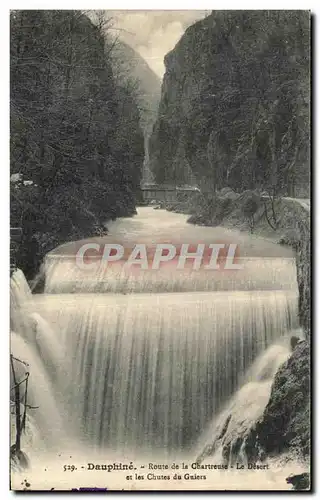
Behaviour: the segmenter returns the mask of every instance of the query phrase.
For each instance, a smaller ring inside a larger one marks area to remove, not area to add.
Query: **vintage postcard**
[[[311,490],[310,338],[311,334],[310,249],[310,63],[311,13],[306,10],[121,11],[95,10],[11,10],[10,15],[10,237],[10,474],[12,490],[39,491],[249,491]]]

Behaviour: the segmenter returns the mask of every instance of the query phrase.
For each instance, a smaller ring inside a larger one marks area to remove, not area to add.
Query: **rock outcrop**
[[[306,340],[297,345],[289,360],[278,370],[272,386],[270,398],[262,417],[257,423],[253,432],[261,457],[290,451],[294,451],[305,459],[310,453],[310,431],[311,427],[310,414],[310,345]],[[248,455],[250,455],[250,449],[248,444]]]
[[[258,418],[254,421],[249,420],[247,425],[239,425],[232,412],[226,415],[225,421],[221,425],[221,431],[213,442],[208,445],[198,459],[201,463],[207,456],[214,455],[219,448],[226,463],[242,462],[244,458],[250,462],[263,461],[268,458],[286,453],[305,459],[309,457],[310,451],[310,348],[308,341],[303,341],[298,343],[289,359],[278,369],[272,384],[270,397],[266,399],[267,404],[262,414],[252,416]],[[257,392],[263,396],[264,388],[268,390],[267,381],[256,392],[254,408],[259,408],[257,401]],[[245,407],[244,407],[241,421],[245,422]],[[250,405],[250,397],[247,404]]]
[[[114,49],[114,70],[118,78],[132,81],[137,84],[136,92],[138,105],[140,113],[140,124],[144,133],[145,145],[145,154],[143,174],[143,182],[151,182],[153,178],[149,163],[149,139],[157,113],[161,92],[161,83],[160,79],[153,71],[144,59],[131,47],[123,41],[118,41]]]
[[[175,183],[180,184],[196,182],[202,190],[208,192],[228,185],[235,189],[245,190],[269,185],[283,188],[286,195],[294,196],[302,186],[304,190],[308,190],[309,180],[309,87],[310,20],[308,11],[266,11],[214,11],[207,17],[189,27],[172,51],[165,56],[166,71],[164,76],[158,115],[150,141],[150,153],[151,167],[158,183]],[[282,137],[284,141],[290,137],[290,146],[283,148]],[[273,138],[275,132],[277,139],[275,143]],[[291,125],[295,131],[292,137]]]
[[[300,323],[304,330],[307,338],[309,338],[311,333],[311,258],[311,246],[309,221],[306,222],[300,221],[300,232],[301,236],[298,240],[296,246],[297,279],[299,292],[299,315]]]

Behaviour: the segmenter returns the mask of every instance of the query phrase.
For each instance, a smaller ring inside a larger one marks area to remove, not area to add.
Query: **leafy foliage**
[[[11,11],[11,172],[31,181],[33,185],[15,184],[11,191],[11,225],[21,225],[23,232],[22,251],[19,264],[29,275],[33,273],[43,255],[54,246],[64,241],[92,234],[92,227],[114,217],[133,214],[135,210],[135,197],[140,180],[144,154],[143,134],[140,127],[140,118],[135,95],[129,84],[116,82],[112,71],[111,54],[114,43],[108,35],[107,27],[100,23],[95,24],[81,11],[35,11]]]

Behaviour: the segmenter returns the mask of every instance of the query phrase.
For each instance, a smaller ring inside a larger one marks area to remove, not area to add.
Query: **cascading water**
[[[295,289],[295,262],[291,259],[256,258],[249,257],[241,260],[244,269],[222,273],[212,272],[202,272],[190,270],[176,270],[169,269],[129,271],[125,270],[121,266],[114,265],[106,268],[102,265],[93,271],[87,272],[75,267],[74,259],[69,256],[62,256],[53,254],[48,256],[46,260],[46,266],[45,293],[147,293],[198,292],[205,291],[274,290],[276,285],[278,290]]]
[[[65,352],[64,365],[73,385],[66,388],[65,377],[60,379],[59,393],[65,392],[64,400],[69,402],[71,415],[80,417],[82,422],[79,434],[87,437],[92,443],[120,448],[146,446],[168,450],[192,445],[203,428],[217,412],[223,403],[237,388],[244,373],[258,354],[295,324],[296,295],[279,292],[241,293],[220,293],[134,295],[54,295],[49,298],[36,297],[35,305],[53,329],[45,331],[52,339],[37,338],[39,343],[51,345],[51,349],[42,349],[43,362],[48,368],[53,366],[52,359],[59,359],[56,348]]]
[[[22,337],[13,332],[11,334],[11,349],[15,357],[27,364],[28,370],[30,370],[28,397],[27,403],[35,409],[27,410],[34,421],[35,421],[38,429],[38,438],[37,446],[51,447],[64,437],[62,418],[54,394],[54,389],[44,363],[43,363],[38,354],[28,342],[24,341]],[[18,370],[18,376],[21,381],[21,378]]]
[[[228,461],[231,466],[234,462],[245,463],[247,459],[243,449],[247,435],[253,425],[262,414],[268,402],[274,377],[278,369],[288,358],[290,354],[288,338],[283,337],[274,344],[268,347],[255,361],[244,377],[240,387],[230,399],[219,414],[213,420],[201,437],[198,444],[200,455],[198,461],[202,461],[208,456],[213,456],[216,461]],[[299,330],[294,333],[303,336],[303,332]]]
[[[184,278],[171,276],[170,293],[164,293],[164,278],[152,280],[146,272],[133,286],[110,273],[103,276],[99,286],[81,277],[68,259],[48,256],[45,294],[26,294],[25,282],[19,284],[21,273],[12,280],[12,321],[15,331],[12,349],[28,360],[33,378],[33,398],[44,412],[34,416],[42,434],[52,434],[53,421],[58,422],[65,434],[84,446],[138,455],[144,451],[167,456],[184,450],[196,455],[195,446],[203,432],[245,382],[244,377],[256,359],[268,348],[297,328],[297,296],[294,261],[287,258],[261,259],[260,265],[257,256],[249,263],[245,280],[250,282],[249,291],[240,285],[245,276],[233,280],[229,291],[226,284],[219,290],[219,275],[211,283],[208,274],[199,272],[191,281]],[[271,370],[269,362],[264,368],[269,383],[269,374],[274,372],[280,359],[276,357]],[[64,438],[55,430],[59,446],[64,447]],[[173,219],[177,214],[166,214]]]
[[[30,288],[24,275],[21,270],[17,269],[12,275],[10,282],[10,304],[12,309],[17,309],[29,299],[31,299],[32,294]]]

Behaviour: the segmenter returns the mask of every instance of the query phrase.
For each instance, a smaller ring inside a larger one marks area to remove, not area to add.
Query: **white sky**
[[[158,76],[162,79],[165,69],[163,61],[165,55],[172,50],[184,32],[187,27],[210,13],[208,10],[171,11],[139,10],[141,11],[105,11],[107,16],[114,19],[113,25],[115,29],[119,29],[119,35],[121,39],[132,47],[143,57]]]

